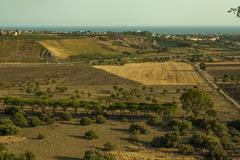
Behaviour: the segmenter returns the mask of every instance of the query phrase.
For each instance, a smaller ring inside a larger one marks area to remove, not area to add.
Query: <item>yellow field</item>
[[[154,63],[148,62],[146,63],[134,63],[128,64],[121,66],[115,66],[107,65],[99,66],[95,66],[95,68],[101,69],[116,75],[132,80],[139,82],[145,85],[195,85],[204,83],[204,79],[203,81],[200,76],[195,72],[193,67],[190,64],[178,62],[174,62]]]
[[[83,54],[99,55],[104,56],[108,56],[121,54],[123,51],[127,51],[131,52],[135,51],[135,50],[131,48],[114,45],[113,45],[111,41],[101,41],[97,39],[91,38],[82,38],[80,39],[70,39],[52,40],[48,40],[40,41],[39,43],[49,50],[55,58],[62,59],[64,59],[70,56],[75,56]]]

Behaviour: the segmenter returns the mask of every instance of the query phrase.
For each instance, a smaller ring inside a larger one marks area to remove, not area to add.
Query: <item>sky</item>
[[[240,26],[240,18],[238,18],[232,14],[227,13],[229,8],[237,6],[240,2],[239,0],[0,0],[0,26],[77,26]]]

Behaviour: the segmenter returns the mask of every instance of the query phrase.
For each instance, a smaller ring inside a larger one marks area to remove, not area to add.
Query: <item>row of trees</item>
[[[135,114],[139,112],[146,114],[151,113],[155,113],[168,115],[175,112],[177,107],[176,105],[171,103],[159,104],[137,103],[132,103],[124,102],[114,103],[107,107],[98,102],[90,101],[81,101],[65,99],[58,99],[60,100],[52,99],[28,99],[22,98],[6,97],[1,99],[4,105],[5,105],[9,107],[19,107],[24,108],[24,106],[31,106],[33,113],[37,108],[41,108],[44,113],[47,108],[52,109],[52,113],[56,113],[57,108],[61,108],[65,111],[69,108],[75,109],[74,110],[76,114],[80,108],[86,112],[94,111],[93,112],[105,111],[118,112],[119,112],[123,115],[127,112],[132,112],[130,113]]]
[[[156,104],[140,103],[136,103],[120,102],[118,103],[114,103],[109,106],[108,110],[113,111],[120,111],[121,114],[123,114],[127,111],[133,113],[133,114],[137,112],[143,112],[145,114],[152,113],[163,114],[168,115],[175,112],[177,108],[176,104],[170,103],[160,104]]]

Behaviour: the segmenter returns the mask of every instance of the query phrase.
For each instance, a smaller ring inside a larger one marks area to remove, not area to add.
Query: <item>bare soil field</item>
[[[116,85],[127,84],[131,85],[138,84],[137,82],[134,82],[130,80],[125,79],[102,70],[91,67],[92,66],[78,64],[74,65],[75,64],[1,64],[0,67],[0,82],[4,83],[5,82],[9,82],[7,83],[14,82],[24,81],[27,79],[34,79],[49,78],[54,77],[59,79],[61,84],[68,85]]]
[[[227,62],[221,63],[223,62],[216,63],[216,62],[214,63],[207,63],[207,72],[214,77],[221,77],[225,75],[232,75],[239,76],[240,74],[240,63],[236,62]]]
[[[218,83],[219,88],[220,87],[231,96],[232,96],[233,100],[234,99],[240,103],[240,86],[235,84]]]
[[[109,65],[101,66],[95,66],[95,68],[101,69],[124,78],[139,82],[145,85],[195,85],[199,85],[204,84],[204,82],[200,77],[194,70],[194,68],[190,65],[186,63],[174,62],[165,62],[163,63],[136,63],[126,64],[122,66],[113,66]]]

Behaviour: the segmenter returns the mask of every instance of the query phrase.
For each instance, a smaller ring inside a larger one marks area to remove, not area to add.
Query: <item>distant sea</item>
[[[107,31],[116,32],[135,31],[148,31],[153,33],[170,34],[240,34],[240,26],[238,27],[0,27],[0,29],[12,29],[27,30],[44,31],[63,32],[85,31],[100,32],[109,32]]]

